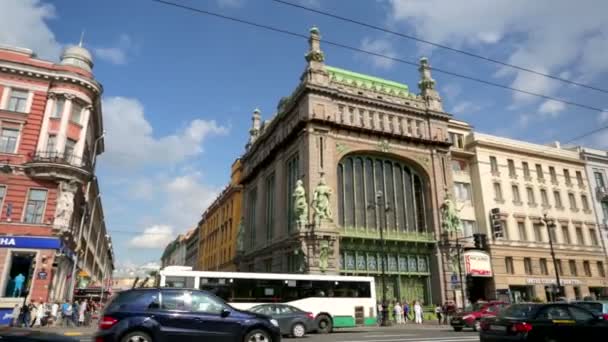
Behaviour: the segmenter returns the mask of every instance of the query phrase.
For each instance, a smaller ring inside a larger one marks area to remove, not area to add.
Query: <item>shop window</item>
[[[14,251],[10,253],[9,262],[9,270],[8,277],[4,291],[4,297],[25,297],[25,290],[29,288],[35,268],[35,262],[36,252],[18,252]]]

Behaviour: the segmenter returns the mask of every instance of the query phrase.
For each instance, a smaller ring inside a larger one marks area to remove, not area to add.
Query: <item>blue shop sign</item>
[[[0,236],[0,248],[26,248],[49,249],[59,249],[61,246],[61,242],[59,238],[37,237],[10,236]]]

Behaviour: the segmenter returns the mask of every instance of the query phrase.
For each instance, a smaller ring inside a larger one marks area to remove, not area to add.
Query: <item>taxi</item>
[[[576,341],[582,338],[591,341],[602,341],[608,334],[608,323],[601,315],[597,315],[583,307],[566,303],[550,303],[546,304],[514,304],[499,313],[497,317],[483,319],[481,323],[480,342],[526,341],[541,341],[564,342]]]

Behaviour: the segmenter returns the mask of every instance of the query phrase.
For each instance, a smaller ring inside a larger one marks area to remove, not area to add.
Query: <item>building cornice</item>
[[[568,156],[566,155],[559,155],[552,151],[553,147],[546,147],[544,150],[540,149],[540,144],[538,150],[533,150],[520,145],[493,142],[486,140],[476,139],[467,143],[466,146],[467,150],[477,147],[486,148],[519,154],[542,159],[550,159],[555,161],[576,164],[584,167],[585,162],[573,155]],[[559,151],[561,152],[571,154],[569,151]],[[530,144],[521,141],[516,142]]]

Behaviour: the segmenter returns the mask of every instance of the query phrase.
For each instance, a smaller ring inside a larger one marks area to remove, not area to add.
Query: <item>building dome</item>
[[[86,49],[81,46],[70,46],[65,49],[61,56],[60,65],[67,65],[77,67],[85,70],[91,73],[93,65],[92,54]]]

